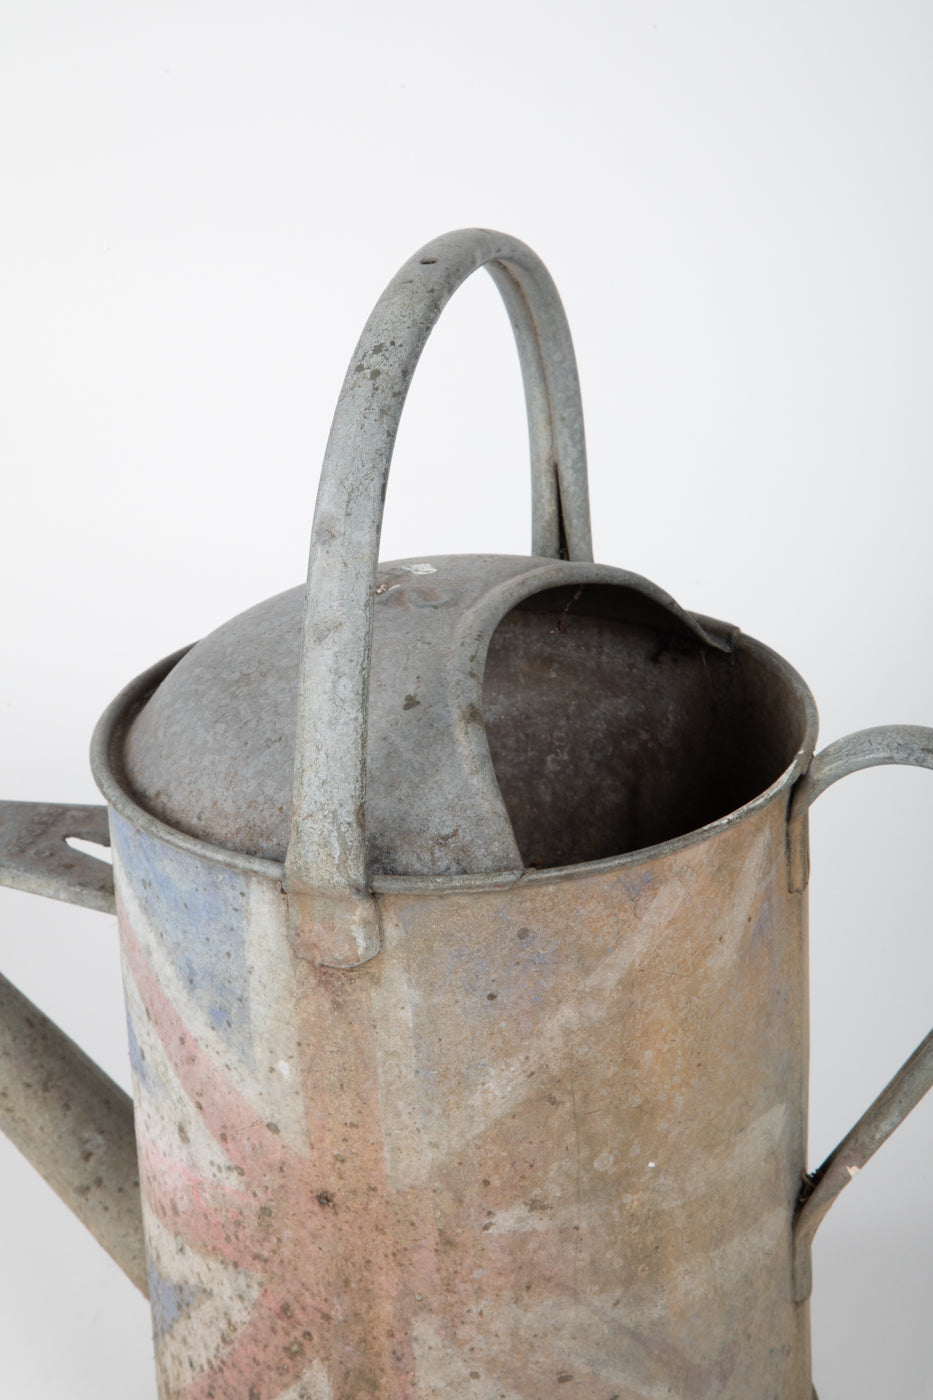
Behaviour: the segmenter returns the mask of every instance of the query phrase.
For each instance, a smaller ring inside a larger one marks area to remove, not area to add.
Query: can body
[[[136,1111],[161,1400],[356,1400],[360,1397],[596,1400],[811,1399],[808,1304],[792,1301],[792,1218],[804,1167],[807,1035],[805,895],[789,892],[785,851],[786,782],[739,817],[653,851],[520,880],[505,888],[395,886],[378,895],[386,945],[374,961],[350,970],[320,968],[298,956],[289,941],[282,891],[272,881],[181,851],[113,816],[115,866],[135,1078]]]

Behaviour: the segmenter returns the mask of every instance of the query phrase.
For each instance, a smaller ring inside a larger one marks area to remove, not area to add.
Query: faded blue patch
[[[768,893],[759,911],[752,930],[751,940],[753,945],[763,939],[770,942],[773,937],[775,929],[775,913],[770,893]]]
[[[150,1257],[147,1271],[149,1297],[152,1315],[154,1336],[157,1341],[168,1333],[178,1320],[206,1295],[206,1290],[195,1285],[174,1283],[160,1274]]]
[[[632,905],[636,906],[640,897],[648,891],[653,884],[653,876],[650,870],[637,871],[623,874],[620,881],[621,893]]]
[[[160,1078],[151,1069],[137,1037],[131,1016],[127,1013],[126,1019],[128,1033],[129,1055],[131,1067],[138,1084],[146,1090],[152,1097],[159,1098],[164,1097],[166,1090]]]
[[[255,1065],[250,1024],[249,980],[246,953],[249,883],[248,877],[170,847],[118,819],[113,822],[113,840],[136,897],[193,999],[214,1029],[247,1067]]]

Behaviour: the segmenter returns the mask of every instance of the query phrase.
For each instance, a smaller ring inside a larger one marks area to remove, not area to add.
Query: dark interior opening
[[[484,680],[484,717],[495,772],[525,865],[547,868],[605,858],[664,842],[731,813],[768,788],[791,763],[804,737],[805,713],[787,675],[740,636],[730,653],[707,645],[666,609],[628,588],[594,585],[549,590],[527,599],[505,616],[491,639]]]

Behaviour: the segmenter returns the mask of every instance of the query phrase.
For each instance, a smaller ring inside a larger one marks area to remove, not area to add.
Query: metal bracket
[[[107,913],[116,913],[112,869],[109,863],[70,847],[66,842],[70,836],[108,847],[110,843],[107,810],[104,805],[70,805],[1,801],[0,806],[0,885],[88,907]]]

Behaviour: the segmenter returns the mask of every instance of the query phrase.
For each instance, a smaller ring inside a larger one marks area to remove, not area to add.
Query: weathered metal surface
[[[113,876],[109,863],[67,845],[69,836],[105,846],[110,845],[106,807],[91,805],[70,805],[0,801],[0,885],[70,902],[110,913],[114,912]]]
[[[356,970],[322,969],[299,955],[275,887],[165,846],[116,819],[114,833],[130,1017],[138,1043],[137,1124],[154,1292],[160,1389],[164,1397],[298,1396],[492,1397],[686,1397],[810,1396],[806,1305],[793,1302],[790,1222],[804,1164],[805,978],[801,896],[787,891],[784,863],[785,783],[745,815],[697,841],[570,878],[515,882],[510,890],[403,890],[379,896],[386,941],[379,958]]]
[[[894,765],[933,768],[933,731],[929,727],[910,725],[878,726],[855,732],[830,744],[815,757],[807,773],[795,789],[791,817],[792,822],[798,820],[822,792],[832,784],[851,773],[871,767]]]
[[[784,1397],[808,1395],[807,1313],[792,1301],[791,1218],[804,1166],[802,896],[787,889],[784,849],[787,796],[813,748],[816,718],[806,689],[788,666],[752,640],[698,624],[628,586],[527,596],[529,576],[550,583],[549,565],[501,561],[494,628],[480,694],[504,798],[523,848],[546,852],[576,829],[560,870],[521,868],[497,874],[374,874],[387,941],[379,958],[353,971],[319,968],[287,928],[278,865],[228,869],[229,854],[142,813],[108,770],[97,769],[114,807],[115,864],[137,1079],[138,1124],[162,1396],[241,1395],[245,1376],[259,1397],[385,1393],[405,1397],[469,1394],[650,1396],[663,1383],[682,1396],[747,1395],[755,1370]],[[666,844],[605,859],[569,785],[579,762],[591,787],[586,728],[576,755],[567,734],[580,667],[597,753],[615,724],[630,740],[615,758],[606,749],[607,792],[631,776],[626,810],[609,824],[619,845],[648,835],[665,789]],[[96,761],[118,760],[159,670],[128,695],[95,742]],[[556,770],[550,801],[539,785],[543,744]],[[408,682],[403,663],[394,680],[400,718]],[[461,790],[464,821],[479,791]],[[707,788],[703,811],[686,794]],[[736,1349],[738,1324],[755,1340]],[[450,665],[469,671],[468,647]]]
[[[411,377],[427,338],[452,293],[474,270],[488,265],[510,312],[522,363],[531,440],[535,554],[566,552],[574,560],[592,560],[582,412],[575,358],[566,318],[551,277],[533,252],[514,238],[487,230],[471,229],[448,234],[425,246],[405,264],[383,293],[362,333],[341,390],[323,462],[312,531],[299,691],[291,834],[285,862],[285,887],[294,926],[323,962],[347,967],[375,955],[380,943],[377,908],[368,891],[365,809],[369,660],[383,501],[395,438]]]
[[[378,570],[369,693],[366,836],[369,874],[483,874],[541,863],[541,850],[519,853],[500,790],[506,762],[513,771],[533,744],[550,746],[551,758],[540,776],[566,808],[570,783],[599,821],[597,795],[624,763],[630,782],[632,761],[654,773],[657,804],[667,804],[674,732],[681,752],[693,747],[696,727],[715,728],[710,677],[726,670],[732,683],[719,685],[720,699],[732,709],[718,720],[719,746],[707,765],[712,783],[694,776],[695,793],[683,794],[681,831],[703,824],[697,802],[719,814],[718,759],[743,723],[741,694],[730,646],[719,624],[703,627],[659,589],[636,575],[602,566],[521,557],[461,556],[390,562]],[[161,683],[129,724],[121,755],[126,781],[141,805],[171,826],[223,847],[283,862],[289,838],[296,729],[295,711],[304,592],[300,587],[260,604],[195,645]],[[647,844],[607,814],[602,829],[590,837],[588,858]],[[575,758],[558,776],[554,759],[573,729]],[[755,773],[735,807],[765,786]],[[627,755],[609,758],[625,731]],[[568,705],[588,721],[571,725]],[[494,730],[494,772],[486,736]],[[555,735],[563,711],[564,740]],[[783,756],[768,777],[787,766]]]
[[[82,1050],[7,980],[0,975],[0,1128],[97,1238],[138,1287],[147,1293],[145,1259],[131,1100]],[[68,846],[68,836],[109,847],[107,809],[102,806],[48,804],[0,801],[0,885],[113,913],[115,906],[111,864]]]
[[[0,1127],[143,1293],[148,1291],[132,1101],[88,1056],[7,980],[0,976]]]
[[[821,1166],[805,1178],[795,1222],[795,1285],[798,1298],[808,1297],[812,1288],[811,1245],[817,1228],[837,1197],[933,1086],[933,1034],[932,1030]],[[793,792],[788,825],[789,883],[792,888],[805,889],[808,872],[808,846],[806,836],[806,814],[816,798],[832,784],[851,773],[873,766],[901,765],[933,769],[933,729],[920,726],[878,726],[854,733],[834,742],[817,755]]]
[[[846,1136],[816,1171],[805,1176],[795,1220],[795,1295],[801,1299],[809,1297],[812,1287],[812,1273],[810,1249],[817,1228],[839,1195],[933,1086],[933,1030],[925,1038]]]

